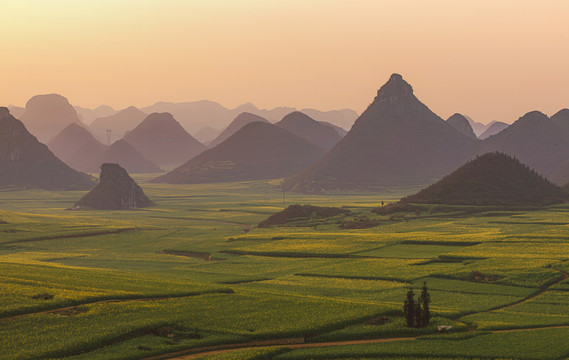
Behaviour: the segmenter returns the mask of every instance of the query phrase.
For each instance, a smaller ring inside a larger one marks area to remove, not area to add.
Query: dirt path
[[[390,338],[372,339],[330,342],[314,343],[305,343],[303,338],[277,340],[271,341],[264,341],[227,345],[211,346],[186,350],[173,353],[155,356],[142,359],[143,360],[160,360],[164,359],[175,360],[179,360],[196,359],[204,356],[230,352],[242,349],[250,349],[267,346],[283,346],[290,349],[312,348],[361,344],[378,343],[399,341],[416,339],[416,337],[400,337],[398,338]]]
[[[281,340],[243,343],[228,345],[221,345],[197,348],[145,358],[141,360],[182,360],[197,359],[205,356],[231,352],[244,349],[251,349],[268,346],[283,346],[292,350],[296,349],[324,347],[366,344],[392,342],[410,340],[414,340],[418,337],[396,337],[394,338],[386,338],[359,340],[329,342],[317,343],[305,343],[303,339],[285,339]],[[544,329],[565,328],[569,328],[569,325],[558,325],[552,326],[515,329],[495,330],[487,331],[491,333],[505,333],[512,332],[531,331]]]

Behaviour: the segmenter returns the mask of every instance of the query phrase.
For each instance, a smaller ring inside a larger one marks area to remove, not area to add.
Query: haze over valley
[[[131,360],[186,359],[223,360],[386,359],[433,360],[480,359],[547,360],[569,359],[569,90],[567,1],[367,1],[156,0],[70,1],[9,0],[2,3],[0,115],[0,358],[19,360]]]

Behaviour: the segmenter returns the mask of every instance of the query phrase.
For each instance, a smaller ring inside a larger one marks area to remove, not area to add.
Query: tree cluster
[[[408,327],[422,328],[428,325],[430,318],[430,310],[429,305],[431,300],[426,283],[424,282],[419,298],[415,302],[415,295],[413,289],[410,289],[407,293],[406,299],[404,302],[404,314],[406,321]]]

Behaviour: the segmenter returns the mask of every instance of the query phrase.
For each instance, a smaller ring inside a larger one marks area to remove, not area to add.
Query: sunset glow
[[[3,106],[10,104],[23,106],[32,95],[55,92],[66,96],[72,104],[89,107],[107,104],[119,109],[132,105],[142,107],[161,101],[181,102],[209,99],[230,108],[249,101],[262,108],[286,106],[327,110],[349,108],[362,112],[391,73],[400,73],[414,86],[416,96],[444,119],[457,111],[484,123],[496,120],[511,123],[528,111],[539,110],[550,115],[569,105],[569,1],[365,1],[309,0],[305,1],[223,0],[186,1],[178,0],[153,1],[147,0],[53,0],[4,0],[1,5],[0,40],[3,46],[0,62],[3,84],[0,91]]]

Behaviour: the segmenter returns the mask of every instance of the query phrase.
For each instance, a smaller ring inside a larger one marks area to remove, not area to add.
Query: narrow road
[[[197,359],[205,356],[224,353],[228,353],[233,351],[245,349],[252,349],[260,347],[273,346],[282,346],[291,349],[313,348],[351,345],[364,344],[381,343],[412,340],[418,339],[416,337],[396,337],[392,338],[384,338],[360,340],[356,340],[316,343],[305,343],[303,338],[290,339],[272,340],[265,341],[211,346],[191,349],[145,358],[141,360],[182,360]],[[500,333],[530,331],[554,328],[569,328],[569,325],[557,325],[549,326],[528,328],[497,330],[490,330],[489,333]]]

